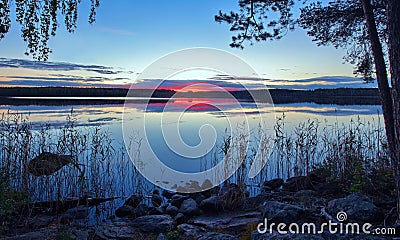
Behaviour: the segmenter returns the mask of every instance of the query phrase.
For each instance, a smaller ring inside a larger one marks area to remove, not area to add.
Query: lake
[[[33,157],[42,151],[52,151],[76,155],[85,171],[87,184],[82,185],[77,168],[70,167],[53,176],[37,177],[30,177],[32,192],[38,199],[52,199],[57,195],[68,196],[72,195],[77,196],[89,191],[101,196],[127,196],[141,188],[148,193],[154,187],[147,180],[170,190],[196,191],[204,183],[203,179],[211,179],[214,185],[222,182],[232,174],[231,180],[236,181],[246,176],[251,164],[256,162],[257,156],[263,161],[257,170],[258,176],[245,182],[252,186],[254,193],[262,180],[278,177],[286,178],[292,175],[306,173],[310,166],[323,160],[328,155],[342,152],[338,146],[348,138],[348,133],[368,138],[368,143],[359,150],[372,158],[382,154],[382,140],[383,142],[381,107],[377,105],[327,105],[311,103],[295,103],[257,106],[255,102],[241,101],[236,102],[228,99],[181,98],[170,101],[161,101],[155,99],[149,103],[141,101],[133,101],[126,104],[24,105],[0,105],[0,112],[5,115],[9,112],[21,114],[29,119],[33,137],[29,139],[30,143],[29,156]],[[244,165],[229,166],[229,172],[212,172],[213,176],[199,173],[210,172],[216,166],[221,165],[224,159],[230,164],[238,159],[244,161]],[[173,170],[170,174],[153,166],[151,160],[155,155],[167,168]],[[260,128],[260,114],[266,114],[267,125]],[[53,189],[53,181],[64,187]],[[245,168],[245,173],[235,172],[236,168]],[[6,153],[3,146],[2,160],[4,165]],[[66,183],[66,176],[71,176],[72,183]],[[136,162],[137,169],[133,168],[131,158]],[[138,169],[147,178],[143,179],[138,173]],[[275,124],[275,116],[278,121],[279,128]],[[258,149],[256,145],[265,146]],[[80,132],[88,132],[87,136]],[[14,180],[22,184],[22,180]],[[3,134],[3,140],[8,137]]]

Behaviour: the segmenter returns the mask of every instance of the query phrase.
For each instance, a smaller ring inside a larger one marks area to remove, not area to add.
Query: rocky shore
[[[262,193],[251,197],[245,189],[233,183],[226,183],[221,187],[217,187],[202,193],[181,194],[155,190],[152,195],[149,204],[145,204],[144,197],[139,194],[131,195],[116,211],[114,217],[95,227],[85,227],[80,223],[87,219],[90,207],[84,205],[73,208],[57,215],[36,215],[28,219],[24,227],[15,226],[14,232],[16,236],[9,236],[4,239],[155,239],[159,240],[168,239],[230,240],[237,239],[265,240],[270,239],[381,239],[395,239],[400,233],[400,229],[391,228],[395,220],[395,199],[378,191],[370,191],[375,194],[346,192],[339,182],[330,182],[320,175],[315,173],[311,173],[306,176],[293,177],[285,181],[281,179],[274,179],[264,182],[260,188]],[[370,224],[369,230],[371,234],[364,234],[360,228],[360,233],[348,234],[340,233],[339,227],[336,233],[330,232],[328,228],[321,229],[322,225],[330,222],[336,224]],[[315,223],[317,234],[292,234],[289,226],[295,224],[299,226],[310,223]],[[378,235],[377,231],[383,228],[395,230],[397,234]],[[278,230],[278,223],[286,224]],[[265,226],[265,221],[275,224]]]

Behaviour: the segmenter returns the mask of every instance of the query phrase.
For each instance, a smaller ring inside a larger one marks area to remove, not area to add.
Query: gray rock
[[[149,210],[148,206],[144,204],[139,204],[134,210],[134,217],[139,217],[147,215]]]
[[[49,152],[43,152],[33,159],[27,164],[27,171],[34,176],[38,176],[49,175],[53,174],[59,170],[66,165],[70,164],[72,161],[72,156],[70,155],[62,155]]]
[[[156,207],[158,208],[152,207],[149,211],[149,213],[148,211],[149,215],[161,215],[165,214],[165,210],[161,207]]]
[[[175,206],[169,206],[165,208],[167,209],[164,211],[172,217],[176,216],[177,212],[178,214],[179,209]]]
[[[173,222],[172,218],[168,215],[148,215],[150,216],[145,216],[139,217],[132,221],[130,224],[141,232],[154,233],[164,233],[172,229],[173,227]]]
[[[168,240],[168,238],[162,233],[160,233],[157,237],[157,239],[155,240]]]
[[[124,205],[120,207],[116,210],[115,215],[120,218],[122,218],[132,216],[134,215],[135,208],[131,207],[133,206]]]
[[[187,219],[184,214],[180,213],[179,213],[174,217],[174,221],[178,224],[186,223],[187,221]]]
[[[236,240],[239,238],[237,237],[232,235],[220,233],[212,232],[208,232],[198,239],[199,240]]]
[[[201,202],[199,206],[203,211],[208,212],[219,212],[223,210],[223,202],[220,198],[219,196],[212,196],[212,197],[205,199]]]
[[[178,194],[174,194],[171,198],[171,205],[180,208],[181,205],[183,201],[189,198],[190,197]]]
[[[263,184],[263,186],[270,188],[271,190],[275,190],[280,188],[282,187],[284,183],[283,179],[279,178],[274,178],[276,179],[272,179],[268,181],[265,181]]]
[[[179,232],[183,239],[197,239],[203,235],[206,231],[206,229],[201,227],[189,224],[181,224],[177,227],[179,230]]]
[[[276,231],[273,231],[272,234],[268,231],[263,234],[259,233],[257,230],[252,232],[250,240],[324,240],[324,238],[320,236],[316,235],[300,234],[296,234],[296,235],[288,233],[289,234],[281,234]]]
[[[106,240],[111,239],[133,239],[138,236],[138,230],[131,226],[130,222],[120,221],[116,221],[118,222],[114,222],[104,225],[100,226],[97,228],[95,233],[96,239]]]
[[[43,215],[38,215],[29,220],[29,228],[33,230],[47,227],[54,221],[56,217],[55,216]]]
[[[75,220],[86,219],[88,216],[90,211],[89,207],[83,206],[79,206],[71,209],[69,209],[61,215],[61,222],[65,223],[70,221]]]
[[[335,199],[329,202],[327,208],[326,206],[326,211],[330,214],[335,217],[340,212],[346,212],[348,220],[353,221],[357,221],[373,223],[382,221],[383,215],[381,211],[374,205],[369,197],[356,193],[355,193],[343,198]]]
[[[199,216],[192,219],[190,223],[194,225],[203,227],[210,230],[214,230],[216,229],[224,231],[245,231],[249,225],[259,224],[262,220],[262,216],[260,212],[255,211],[253,212],[237,212],[224,214],[206,215]]]
[[[135,208],[140,204],[143,199],[143,196],[140,194],[134,194],[126,200],[124,204],[125,205],[131,206]]]
[[[268,219],[270,221],[276,223],[284,223],[288,224],[299,221],[300,220],[305,217],[304,216],[304,212],[306,212],[301,208],[297,206],[289,204],[276,201],[266,201],[262,207],[263,217]]]
[[[201,210],[198,207],[196,201],[190,198],[187,199],[183,201],[179,210],[180,213],[182,213],[187,216],[194,216],[199,215],[201,214]]]

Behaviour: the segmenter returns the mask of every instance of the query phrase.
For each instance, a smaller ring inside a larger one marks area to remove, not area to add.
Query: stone
[[[186,223],[187,221],[187,219],[185,215],[181,213],[179,213],[174,217],[174,221],[178,224]]]
[[[268,201],[264,203],[262,207],[263,217],[264,218],[268,219],[268,221],[278,224],[279,223],[284,223],[288,224],[299,221],[299,220],[304,219],[304,216],[305,210],[297,206],[286,203],[284,203],[276,201]]]
[[[125,205],[124,205],[120,207],[116,210],[115,215],[120,218],[122,218],[132,216],[134,215],[135,208],[131,206]]]
[[[205,199],[201,202],[199,206],[203,211],[208,212],[219,212],[223,210],[224,206],[223,202],[220,198],[219,196],[212,196],[212,197]]]
[[[72,156],[70,155],[62,155],[49,152],[43,152],[30,161],[27,165],[27,170],[31,175],[36,176],[40,176],[49,175],[53,174],[65,166],[71,163],[72,161]]]
[[[179,210],[179,212],[185,215],[186,216],[194,216],[199,215],[201,214],[201,210],[198,207],[196,201],[190,198],[187,199],[183,201]]]
[[[184,200],[188,199],[190,197],[178,194],[174,194],[171,198],[171,205],[180,208],[180,206]]]
[[[144,204],[139,204],[134,210],[134,217],[140,217],[148,214],[149,210],[148,206]]]
[[[172,197],[175,193],[167,190],[163,190],[162,195],[164,197],[167,199],[171,199]]]
[[[164,233],[172,229],[173,229],[173,222],[172,218],[168,215],[151,215],[147,216],[142,216],[137,218],[131,222],[131,226],[135,227],[138,231],[148,233]]]
[[[161,215],[165,214],[165,210],[161,207],[152,207],[148,212],[149,215]]]
[[[283,185],[283,189],[287,191],[296,192],[300,190],[314,190],[309,177],[307,176],[296,176],[298,177],[294,177],[287,179],[287,180]]]
[[[213,232],[209,232],[205,234],[201,237],[197,239],[199,240],[238,240],[238,237],[232,235],[221,233]]]
[[[158,189],[155,189],[152,194],[151,201],[152,205],[157,208],[161,206],[163,201],[162,197],[161,197]]]
[[[107,240],[110,239],[141,239],[136,237],[138,237],[138,230],[131,226],[130,222],[122,221],[115,221],[117,222],[112,222],[105,225],[102,225],[97,228],[95,232],[95,239]]]
[[[177,212],[178,214],[179,209],[175,206],[169,205],[171,206],[166,207],[166,208],[165,212],[171,216],[172,217],[176,216]]]
[[[141,202],[143,200],[143,196],[140,194],[134,194],[128,198],[125,202],[124,205],[130,206],[136,208]]]
[[[324,238],[318,235],[306,234],[290,234],[292,233],[285,234],[281,234],[276,231],[273,231],[272,234],[268,231],[265,233],[260,233],[256,230],[251,233],[251,240],[324,240]]]
[[[168,240],[168,238],[164,235],[166,234],[161,233],[157,236],[156,240]]]
[[[263,184],[263,186],[270,188],[272,190],[276,190],[282,187],[284,183],[283,179],[279,178],[274,178],[276,179],[272,179],[268,181],[265,181]]]
[[[179,230],[180,236],[182,236],[183,239],[197,239],[206,233],[206,229],[205,228],[185,223],[183,224],[178,225],[177,229]]]
[[[69,209],[61,215],[60,220],[63,223],[67,223],[73,220],[78,220],[85,219],[88,217],[90,210],[90,208],[85,206],[80,206],[73,208]]]
[[[325,210],[334,217],[340,212],[346,212],[348,220],[353,221],[358,221],[371,223],[380,222],[383,220],[383,215],[379,208],[374,205],[369,197],[358,193],[354,193],[344,198],[342,198],[331,200]]]
[[[190,198],[191,198],[196,201],[197,204],[199,205],[201,202],[202,201],[206,198],[205,197],[203,194],[199,193],[192,193],[191,195],[190,193]]]

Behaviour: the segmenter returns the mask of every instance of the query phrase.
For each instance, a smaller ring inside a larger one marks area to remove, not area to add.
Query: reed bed
[[[29,201],[41,201],[58,200],[89,195],[96,197],[128,196],[136,192],[146,194],[152,191],[153,186],[147,182],[134,167],[126,151],[136,152],[135,159],[140,160],[141,137],[133,135],[127,149],[124,143],[116,141],[105,126],[86,127],[77,125],[76,116],[71,110],[63,127],[55,128],[45,123],[39,126],[33,126],[29,119],[29,115],[23,115],[11,112],[4,113],[0,119],[0,171],[3,189],[26,193],[29,197]],[[310,119],[299,124],[290,130],[286,128],[286,117],[283,113],[277,120],[274,130],[274,136],[268,136],[262,128],[252,129],[256,137],[249,137],[249,133],[243,130],[232,136],[227,135],[202,162],[202,168],[208,168],[223,160],[227,166],[235,161],[243,161],[234,175],[230,177],[230,181],[246,187],[252,194],[256,194],[263,181],[277,177],[285,179],[292,176],[305,175],[316,167],[324,166],[332,178],[341,178],[356,172],[362,174],[378,167],[383,168],[389,167],[388,152],[383,126],[379,117],[372,121],[368,121],[358,118],[352,120],[346,124],[334,123]],[[73,156],[74,163],[49,176],[34,177],[26,172],[26,165],[30,159],[45,151]],[[250,165],[256,161],[265,166],[255,178],[248,179],[247,174]],[[109,214],[113,214],[115,203],[107,206]],[[260,149],[254,148],[258,144],[265,146]],[[272,148],[272,154],[268,154],[268,148]],[[259,158],[255,159],[257,150]]]

